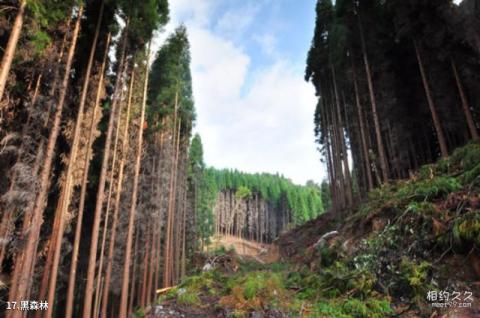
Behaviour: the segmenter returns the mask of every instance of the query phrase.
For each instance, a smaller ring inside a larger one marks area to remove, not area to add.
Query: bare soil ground
[[[228,249],[233,247],[238,255],[242,257],[252,258],[257,261],[261,263],[268,264],[273,263],[278,261],[280,256],[278,246],[275,244],[264,244],[253,241],[246,240],[235,236],[228,235],[226,236],[220,236],[213,238],[212,243],[208,248],[208,250],[213,250],[222,246]]]

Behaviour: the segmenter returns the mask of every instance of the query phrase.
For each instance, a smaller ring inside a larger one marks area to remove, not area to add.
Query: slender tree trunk
[[[329,112],[331,125],[332,145],[333,164],[334,176],[334,180],[336,188],[337,198],[338,200],[337,205],[341,211],[346,205],[345,182],[344,174],[342,167],[342,162],[340,152],[340,141],[339,136],[338,122],[337,118],[335,114],[334,105],[332,101]]]
[[[125,162],[127,155],[129,126],[130,122],[130,116],[132,100],[134,79],[135,70],[134,69],[134,65],[132,62],[132,68],[130,80],[128,101],[127,104],[127,112],[124,127],[122,142],[122,148],[117,185],[114,207],[109,246],[103,293],[102,297],[101,316],[103,318],[107,318],[107,311],[108,297],[110,289],[110,284],[116,238],[118,219],[123,182]]]
[[[382,172],[383,182],[388,182],[389,174],[389,169],[386,157],[381,131],[379,118],[377,110],[377,106],[376,101],[373,84],[371,72],[369,61],[367,53],[365,40],[363,28],[359,13],[358,16],[358,22],[362,47],[362,51],[367,79],[372,110],[372,115],[373,115],[377,145],[380,158],[380,163]]]
[[[119,138],[121,118],[120,119],[121,114],[119,114],[118,121],[115,134],[115,139],[113,151],[112,167],[109,179],[109,187],[107,199],[107,204],[105,210],[105,215],[103,227],[102,232],[102,237],[101,241],[100,254],[97,274],[96,285],[94,295],[94,317],[98,317],[99,304],[101,292],[101,287],[100,285],[102,280],[103,272],[104,250],[105,250],[106,240],[108,230],[108,226],[110,214],[110,208],[114,183],[114,178],[115,168],[117,164],[117,150]],[[124,95],[122,91],[121,96]],[[121,112],[121,105],[120,110]]]
[[[16,48],[21,32],[23,25],[25,9],[26,9],[27,1],[25,0],[20,0],[20,4],[12,29],[2,60],[0,70],[0,102],[2,101],[9,73],[13,59],[15,54]]]
[[[465,92],[457,69],[456,64],[453,58],[451,58],[451,64],[453,72],[459,93],[461,99],[462,105],[463,110],[465,115],[468,127],[473,140],[480,141],[480,137],[475,124]]]
[[[79,32],[81,19],[83,12],[83,6],[80,6],[70,48],[69,49],[66,67],[59,99],[56,109],[55,116],[51,132],[49,138],[43,166],[40,176],[40,180],[39,191],[35,201],[33,211],[30,212],[32,216],[32,225],[27,231],[25,248],[18,256],[18,260],[23,259],[23,266],[17,266],[22,268],[18,276],[18,285],[15,295],[9,295],[11,302],[20,299],[28,299],[28,295],[26,295],[32,276],[31,270],[34,266],[36,259],[36,253],[38,245],[41,226],[43,222],[43,212],[50,182],[50,176],[52,163],[54,158],[56,142],[60,131],[60,126],[63,108],[66,96],[70,75],[72,65]],[[21,316],[22,312],[18,311],[14,311],[12,317],[16,318]],[[21,254],[25,255],[24,259]]]
[[[58,230],[55,236],[52,235],[52,246],[55,250],[52,267],[50,281],[48,289],[48,296],[47,301],[50,305],[54,303],[57,278],[57,274],[61,253],[61,247],[65,225],[65,217],[71,202],[73,171],[78,149],[81,126],[83,120],[83,116],[90,79],[93,62],[96,50],[103,13],[104,5],[102,1],[96,26],[94,37],[91,48],[84,80],[77,117],[74,132],[65,182],[60,197],[59,211],[56,211],[56,216],[59,220]],[[45,317],[49,318],[52,317],[53,306],[48,307]]]
[[[177,208],[175,212],[176,217],[175,226],[175,236],[174,271],[174,282],[177,283],[180,275],[180,264],[181,248],[180,241],[181,237],[182,215],[182,204],[181,200],[183,199],[183,193],[185,190],[184,183],[179,186],[178,193],[178,204]],[[182,183],[184,172],[183,166],[176,169],[181,171],[181,175],[179,179]],[[182,150],[183,150],[183,145],[181,146]],[[184,154],[184,152],[181,153]]]
[[[132,280],[131,289],[131,296],[129,300],[128,310],[129,316],[130,317],[131,317],[133,310],[135,291],[136,279],[137,273],[136,269],[137,265],[139,237],[139,230],[137,226],[135,237],[134,250],[134,254],[133,261],[134,259],[133,268]]]
[[[15,260],[14,272],[10,284],[11,288],[9,292],[9,297],[16,294],[16,290],[18,286],[19,275],[20,275],[22,269],[24,254],[20,253],[21,258]],[[40,168],[40,164],[44,156],[44,142],[43,138],[37,149],[35,160],[32,171],[32,176],[37,176]],[[31,224],[32,214],[26,214],[23,221],[21,233],[19,237],[19,241],[24,241],[29,228],[30,228]],[[27,211],[32,209],[34,202],[31,202],[26,209]],[[7,311],[6,316],[10,318],[10,311]]]
[[[26,122],[22,130],[22,134],[23,138],[19,147],[18,152],[16,159],[16,163],[20,162],[25,145],[24,140],[30,127],[31,117],[35,106],[39,91],[42,77],[42,74],[39,74],[37,78],[36,85],[32,99],[28,117]],[[3,214],[0,226],[0,237],[8,240],[14,227],[12,223],[12,219],[14,211],[13,209],[9,209]],[[7,251],[8,244],[0,244],[0,271],[3,267],[3,261],[6,255]],[[10,180],[10,184],[8,192],[10,192],[14,190],[16,183],[17,173],[13,173]],[[33,175],[36,176],[36,173]]]
[[[176,154],[175,150],[176,148],[176,140],[177,112],[179,93],[177,87],[175,98],[174,117],[173,121],[172,148],[172,163],[170,175],[169,198],[168,202],[167,219],[166,241],[165,246],[164,264],[163,287],[167,287],[171,286],[170,249],[171,251],[172,237],[173,209],[174,193],[174,186]]]
[[[327,164],[329,180],[329,184],[332,198],[332,208],[335,215],[337,212],[336,210],[337,206],[336,201],[337,203],[337,191],[334,178],[334,173],[332,159],[331,143],[331,139],[328,119],[326,105],[325,101],[323,101],[322,114],[322,126],[324,137],[326,141],[325,149],[327,160]]]
[[[151,249],[149,236],[150,236],[148,225],[147,224],[146,238],[146,242],[144,255],[143,264],[143,277],[141,286],[140,305],[141,308],[145,308],[146,304],[147,285],[148,273],[148,266],[150,258],[150,249]]]
[[[156,184],[157,188],[157,193],[159,205],[158,214],[158,222],[157,220],[158,228],[158,232],[156,242],[157,240],[157,254],[155,263],[154,282],[154,292],[158,289],[159,285],[159,281],[160,273],[159,275],[160,267],[161,250],[162,230],[162,218],[163,220],[162,208],[163,190],[161,184],[161,178],[162,172],[161,167],[161,163],[163,158],[159,158],[158,162],[157,175],[157,180]],[[160,140],[159,157],[162,153],[164,141],[164,131],[160,135]],[[162,128],[164,125],[165,120],[162,120]]]
[[[357,82],[357,78],[355,66],[353,62],[353,57],[352,59],[353,81],[354,87],[356,104],[357,108],[358,115],[360,127],[361,139],[363,153],[367,177],[368,183],[368,190],[373,190],[373,179],[371,171],[370,161],[368,153],[368,146],[366,137],[364,119],[361,101],[360,100],[360,96]]]
[[[125,52],[128,34],[129,21],[127,18],[127,23],[125,27],[122,51],[121,52],[120,63],[116,80],[115,89],[107,132],[101,169],[100,174],[94,218],[91,241],[86,283],[85,292],[83,314],[83,318],[89,318],[92,313],[92,304],[94,288],[95,269],[97,253],[99,230],[100,223],[104,198],[104,194],[106,178],[110,155],[110,151],[112,140],[114,122],[117,115],[118,101],[122,83]]]
[[[175,229],[173,223],[175,220],[175,215],[177,198],[178,186],[177,184],[178,180],[178,170],[179,170],[178,166],[180,151],[180,146],[181,124],[181,119],[179,119],[178,122],[177,138],[176,139],[177,143],[175,152],[176,156],[174,162],[174,170],[173,189],[172,212],[172,217],[171,221],[172,223],[171,227],[172,231],[171,236],[171,242],[169,260],[170,279],[172,286],[175,282],[174,277],[174,245],[175,239],[173,231]]]
[[[156,232],[155,225],[155,221],[152,225],[153,229],[149,237],[150,243],[150,259],[148,265],[148,273],[146,287],[146,299],[145,301],[148,306],[151,302],[152,287],[153,281],[153,275],[155,260],[156,253],[155,232]]]
[[[109,220],[112,195],[114,184],[114,180],[115,168],[117,164],[117,151],[120,132],[121,118],[121,114],[119,113],[117,126],[116,128],[114,145],[113,152],[112,167],[109,180],[109,187],[107,199],[107,203],[105,211],[105,215],[102,233],[102,238],[101,242],[99,263],[98,267],[95,292],[94,295],[94,317],[98,317],[99,304],[101,292],[100,288],[100,284],[102,280],[103,272],[104,254],[108,229]],[[120,100],[124,99],[123,98],[123,92],[122,90]],[[120,107],[120,112],[121,112],[121,105]]]
[[[81,237],[81,233],[87,188],[88,178],[88,174],[90,163],[89,159],[92,151],[92,144],[94,137],[95,129],[96,115],[100,107],[100,101],[102,90],[110,41],[110,33],[108,33],[105,46],[105,50],[100,73],[93,112],[92,119],[90,124],[87,145],[87,149],[83,170],[82,183],[80,193],[79,207],[78,211],[71,259],[66,302],[66,317],[68,318],[72,317],[73,311],[74,292],[79,249]]]
[[[421,75],[422,82],[424,87],[427,100],[431,113],[434,125],[437,135],[438,142],[440,147],[442,157],[448,156],[448,150],[445,138],[438,114],[433,99],[425,71],[423,63],[419,49],[417,41],[413,39],[414,46],[418,64]]]
[[[48,251],[44,267],[41,284],[39,291],[39,299],[45,299],[48,291],[50,275],[52,271],[52,265],[54,261],[56,245],[55,238],[58,234],[60,224],[60,218],[55,217],[52,229],[52,232],[47,244],[48,248]],[[64,193],[61,193],[59,199],[57,203],[56,211],[60,210],[61,201],[62,203]],[[43,315],[39,310],[35,314],[35,318],[39,318]]]
[[[68,37],[71,26],[70,28],[71,21],[74,15],[74,11],[72,7],[72,9],[66,24],[67,31],[65,32],[59,52],[59,56],[57,60],[57,64],[54,67],[53,83],[50,88],[48,96],[50,96],[50,100],[48,103],[47,116],[45,116],[45,120],[43,124],[44,128],[48,127],[51,111],[54,103],[54,99],[53,97],[57,89],[60,70],[60,66],[62,65],[63,58]]]
[[[149,70],[150,48],[150,43],[149,45],[146,62],[145,71],[144,88],[142,105],[139,129],[140,129],[138,139],[136,159],[132,193],[130,215],[128,226],[127,238],[123,275],[121,295],[120,313],[120,317],[126,317],[127,313],[129,277],[131,254],[136,210],[137,206],[138,184],[141,162],[141,158],[143,142],[143,134],[145,115],[145,111],[147,99],[148,80]]]
[[[346,144],[343,124],[342,119],[341,111],[340,100],[337,87],[335,70],[333,65],[331,65],[333,82],[334,92],[335,95],[336,115],[338,119],[339,136],[340,142],[341,152],[343,155],[343,165],[345,180],[347,205],[350,207],[353,203],[352,183],[349,165],[348,154]]]
[[[182,212],[183,210],[182,221],[183,221],[182,228],[182,249],[181,268],[180,277],[182,280],[185,275],[186,271],[186,215],[187,191],[184,191],[183,205]],[[186,183],[187,179],[186,181],[185,179],[185,185]]]

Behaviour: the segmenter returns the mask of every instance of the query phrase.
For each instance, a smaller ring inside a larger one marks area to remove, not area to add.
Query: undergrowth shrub
[[[313,310],[311,317],[314,318],[328,318],[332,317],[345,318],[381,318],[386,317],[394,313],[388,301],[386,300],[381,300],[373,298],[364,301],[354,298],[343,300],[339,299],[331,301],[322,301],[315,304]]]
[[[286,301],[287,297],[287,292],[284,286],[282,273],[274,273],[267,271],[255,271],[244,275],[237,275],[228,280],[226,295],[220,299],[220,305],[242,311],[254,310],[257,311],[262,311],[269,307],[286,309],[288,305]]]
[[[453,237],[456,244],[461,246],[465,245],[470,246],[474,244],[478,247],[480,247],[480,211],[476,211],[472,213],[467,214],[455,221],[452,232],[453,232]]]
[[[439,159],[435,164],[424,165],[420,168],[418,174],[419,178],[425,180],[441,175],[448,175],[457,173],[459,171],[469,171],[476,168],[480,160],[480,143],[476,142],[471,142],[465,146],[457,149],[448,157]]]
[[[200,303],[200,299],[197,292],[187,289],[181,289],[183,288],[179,289],[178,294],[177,300],[179,304],[187,306],[198,306]]]
[[[402,278],[408,287],[407,291],[412,297],[417,298],[423,298],[426,294],[426,293],[430,288],[429,278],[432,264],[426,261],[417,262],[404,257],[401,262],[399,269]]]
[[[145,317],[145,312],[143,308],[141,308],[137,309],[133,314],[133,317],[136,318],[141,318]]]
[[[398,191],[395,195],[398,199],[403,200],[427,201],[435,199],[442,197],[446,197],[451,192],[460,190],[463,187],[457,179],[452,177],[441,176],[426,180],[422,180],[415,182],[411,182],[407,184]]]

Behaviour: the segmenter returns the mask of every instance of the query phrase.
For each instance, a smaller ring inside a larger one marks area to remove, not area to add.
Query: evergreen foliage
[[[150,105],[148,113],[148,119],[150,130],[158,130],[161,125],[161,119],[169,114],[171,117],[175,109],[174,105],[176,104],[178,108],[178,114],[182,122],[182,131],[191,130],[189,123],[195,120],[195,115],[192,89],[190,65],[190,50],[186,27],[180,26],[175,31],[166,41],[166,42],[159,50],[151,69],[151,82],[155,83],[149,87],[149,97]]]
[[[213,180],[211,176],[205,173],[205,164],[203,158],[203,148],[200,135],[195,134],[191,141],[189,151],[189,161],[188,174],[190,191],[194,194],[194,212],[197,220],[196,227],[197,237],[201,242],[202,247],[210,242],[210,238],[213,234],[214,221],[213,212],[213,208],[216,198],[216,188]]]
[[[460,7],[447,0],[382,1],[376,0],[361,1],[347,0],[317,0],[315,32],[307,59],[305,79],[313,84],[319,99],[314,118],[316,139],[326,160],[334,205],[338,208],[345,208],[350,190],[354,196],[364,197],[369,190],[390,180],[407,178],[421,166],[435,161],[472,139],[477,139],[480,120],[478,109],[469,106],[479,103],[480,72],[478,46],[471,36],[478,37],[478,31],[471,29],[475,14],[467,0]],[[345,187],[350,181],[342,162],[348,161],[347,150],[352,154],[354,175],[352,191]],[[342,138],[347,145],[346,149],[342,147]]]
[[[218,191],[232,191],[236,193],[238,197],[248,197],[254,192],[259,194],[261,198],[277,206],[285,202],[287,208],[291,210],[295,224],[300,224],[315,218],[319,215],[324,212],[324,208],[320,191],[317,185],[309,185],[303,186],[297,185],[280,175],[276,174],[260,173],[250,174],[228,169],[218,170],[214,168],[207,168],[204,173],[213,183],[211,188],[215,191],[213,195],[215,198]]]

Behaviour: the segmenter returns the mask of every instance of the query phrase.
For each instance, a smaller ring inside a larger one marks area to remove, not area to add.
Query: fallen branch
[[[319,240],[313,245],[313,248],[315,248],[318,246],[323,247],[328,239],[332,238],[333,237],[338,235],[338,231],[331,231],[321,236]]]
[[[174,288],[176,288],[176,286],[170,286],[172,287],[167,287],[156,290],[157,295],[158,294],[162,294]]]

